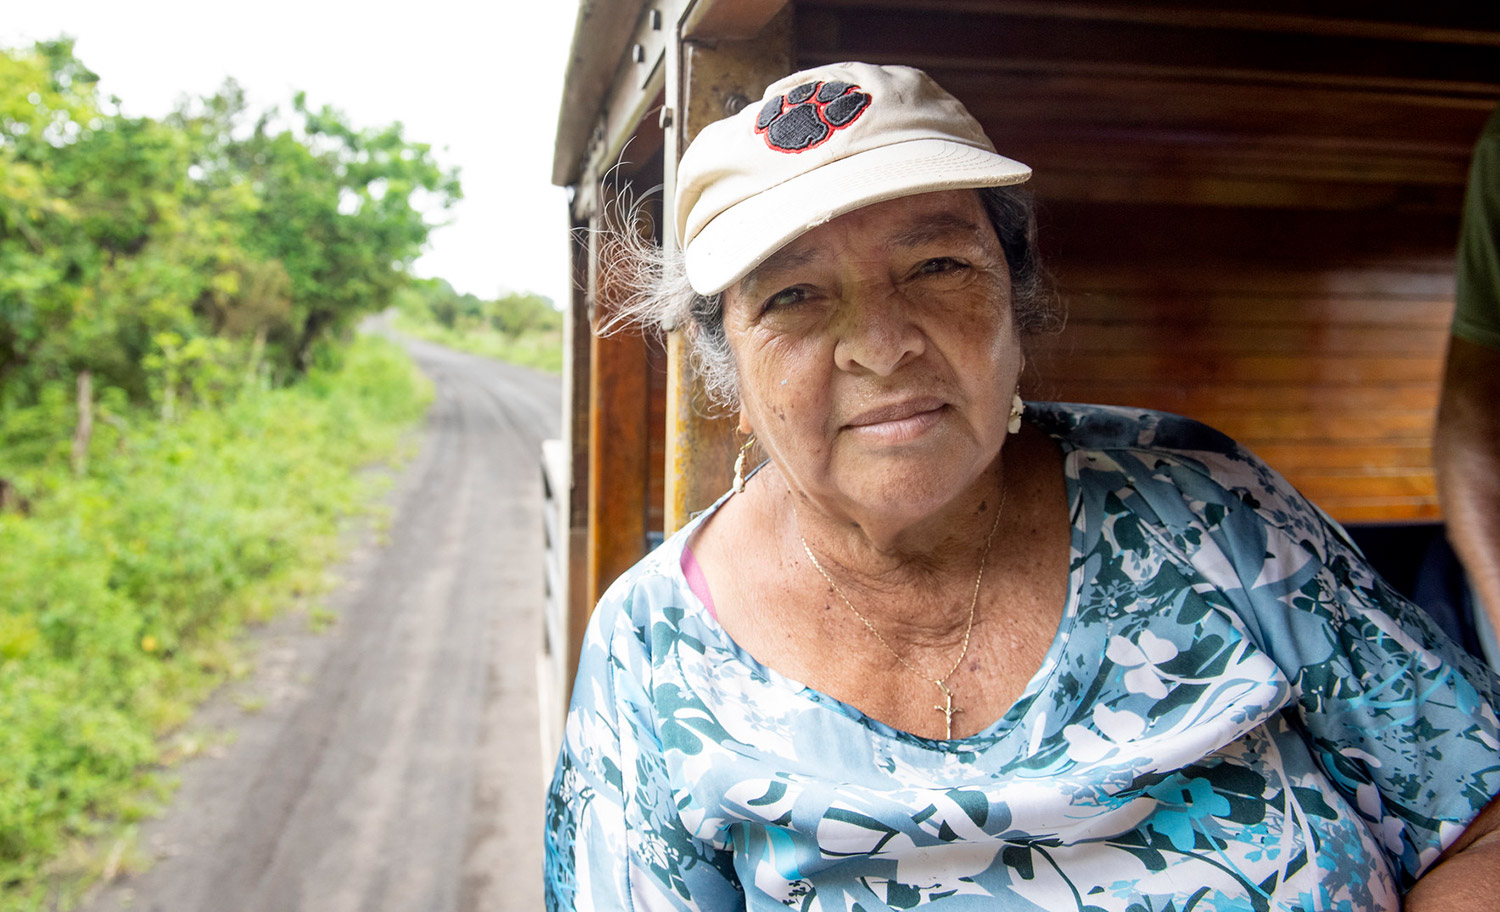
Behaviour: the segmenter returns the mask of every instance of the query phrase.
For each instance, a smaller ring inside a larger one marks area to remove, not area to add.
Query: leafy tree
[[[441,209],[449,208],[461,195],[456,175],[437,166],[427,145],[404,141],[399,123],[379,130],[357,130],[332,108],[310,109],[302,93],[294,100],[294,111],[303,120],[300,129],[273,129],[268,118],[259,120],[251,137],[232,150],[255,187],[260,203],[253,218],[248,244],[258,255],[283,263],[291,283],[290,355],[297,369],[307,368],[313,346],[328,335],[348,329],[359,315],[385,309],[407,279],[406,270],[419,253],[431,227],[416,202],[422,193]]]
[[[28,364],[74,311],[81,289],[75,277],[87,271],[94,254],[78,235],[78,213],[58,176],[58,160],[78,138],[102,125],[95,92],[96,76],[73,58],[70,42],[41,43],[31,50],[0,54],[0,386]]]
[[[281,377],[307,370],[317,346],[350,328],[360,315],[388,307],[432,228],[427,212],[448,209],[460,194],[456,173],[438,166],[428,146],[404,140],[400,124],[372,130],[357,129],[333,108],[312,109],[302,94],[294,98],[292,125],[284,125],[274,110],[249,123],[243,91],[231,81],[216,95],[185,106],[164,120],[124,117],[115,101],[98,98],[97,77],[73,56],[71,41],[58,41],[0,53],[0,405],[37,402],[42,388],[88,372],[103,389],[119,389],[132,401],[208,395],[228,384],[192,382],[192,371],[255,376],[265,365]],[[178,357],[186,350],[202,354],[186,363]]]
[[[517,293],[500,298],[491,305],[490,324],[498,331],[514,335],[519,335],[531,332],[556,332],[562,329],[562,315],[553,305],[549,298],[537,294]]]

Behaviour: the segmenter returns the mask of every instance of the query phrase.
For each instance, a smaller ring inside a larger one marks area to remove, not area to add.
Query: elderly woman
[[[798,73],[769,87],[763,102],[704,130],[680,162],[675,220],[689,290],[673,291],[670,267],[655,301],[658,322],[688,321],[703,371],[768,458],[761,468],[616,583],[600,602],[588,632],[547,816],[549,908],[878,910],[887,908],[1156,910],[1367,909],[1495,908],[1500,892],[1500,751],[1497,683],[1374,576],[1342,531],[1262,463],[1217,432],[1183,418],[1131,409],[1021,402],[1016,393],[1028,336],[1049,323],[1026,198],[1014,188],[1030,170],[996,153],[971,115],[919,70],[848,63]]]

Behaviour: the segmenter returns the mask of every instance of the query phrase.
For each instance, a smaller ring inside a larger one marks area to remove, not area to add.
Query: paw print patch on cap
[[[849,82],[828,81],[804,83],[766,102],[756,119],[755,131],[763,135],[768,146],[778,151],[797,153],[816,147],[829,139],[834,132],[854,122],[871,105],[872,97]]]

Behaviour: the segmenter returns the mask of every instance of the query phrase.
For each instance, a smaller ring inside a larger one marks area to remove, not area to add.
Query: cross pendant
[[[952,704],[953,698],[952,691],[940,682],[935,682],[942,692],[945,698],[945,705],[934,705],[934,709],[944,714],[946,731],[945,737],[948,741],[952,739],[952,716],[963,711],[960,709],[954,708]]]

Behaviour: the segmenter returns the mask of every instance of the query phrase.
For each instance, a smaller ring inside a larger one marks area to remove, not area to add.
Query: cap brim
[[[690,283],[698,294],[713,295],[736,283],[776,251],[805,232],[843,214],[881,201],[928,192],[1015,184],[1027,181],[1032,171],[1026,165],[981,148],[941,139],[920,139],[880,147],[828,163],[740,201],[708,222],[687,245],[685,269]]]

